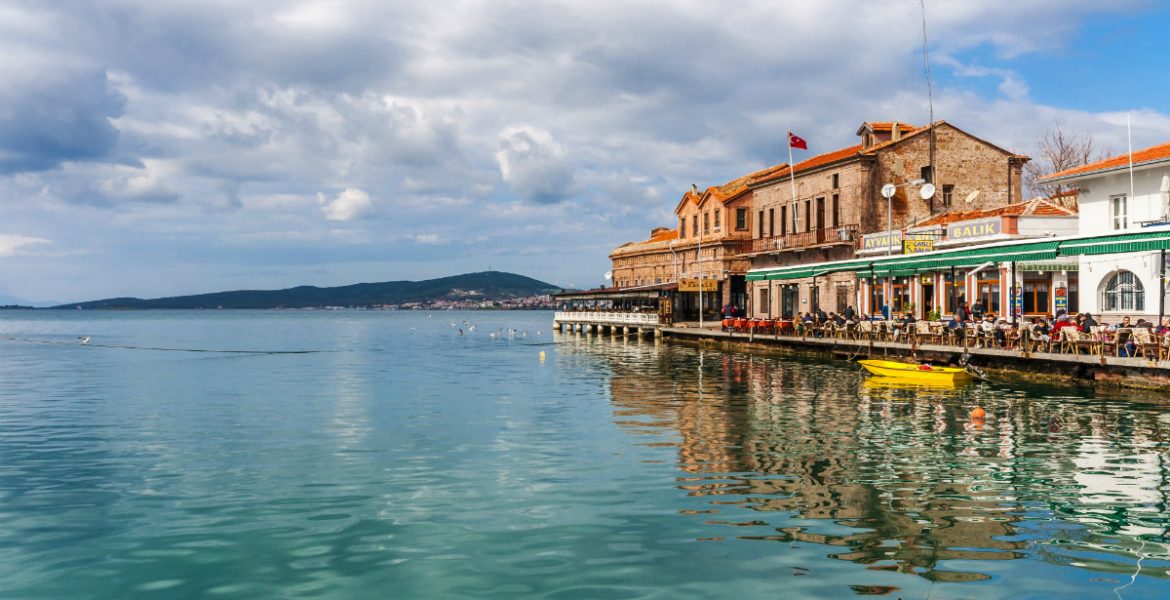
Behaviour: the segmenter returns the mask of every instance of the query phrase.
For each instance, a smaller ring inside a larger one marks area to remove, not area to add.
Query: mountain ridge
[[[256,309],[345,307],[358,308],[453,303],[474,304],[507,302],[543,296],[560,290],[557,286],[518,274],[496,271],[484,271],[420,281],[405,280],[354,284],[332,287],[304,285],[276,290],[237,290],[149,299],[122,297],[64,304],[51,308],[109,309]]]

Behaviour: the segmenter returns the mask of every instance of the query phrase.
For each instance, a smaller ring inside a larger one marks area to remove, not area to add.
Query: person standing
[[[973,319],[978,320],[982,319],[985,313],[985,308],[981,300],[977,299],[971,307],[971,315]]]

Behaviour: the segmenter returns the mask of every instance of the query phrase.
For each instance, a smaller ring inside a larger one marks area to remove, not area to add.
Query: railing
[[[554,322],[574,323],[634,325],[645,326],[658,326],[660,317],[655,313],[612,312],[558,311],[554,315]]]
[[[854,224],[830,228],[823,228],[810,231],[752,240],[751,253],[763,253],[781,250],[828,244],[853,244],[858,237],[859,226]]]

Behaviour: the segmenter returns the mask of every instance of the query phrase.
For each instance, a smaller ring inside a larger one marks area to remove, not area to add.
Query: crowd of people
[[[1160,324],[1141,318],[1133,319],[1127,316],[1114,323],[1099,321],[1089,312],[1072,315],[1061,309],[1054,315],[1020,317],[1013,321],[1005,316],[986,311],[979,301],[971,305],[962,301],[951,319],[942,322],[942,327],[954,343],[962,343],[963,339],[975,338],[980,345],[987,347],[1009,348],[1023,342],[1047,349],[1054,348],[1061,338],[1061,330],[1072,327],[1079,333],[1096,335],[1122,333],[1120,337],[1112,336],[1117,342],[1116,352],[1120,356],[1134,356],[1137,350],[1133,333],[1135,329],[1147,329],[1154,340],[1170,334],[1170,317],[1163,317]],[[828,336],[833,329],[853,330],[860,322],[871,319],[858,313],[849,305],[842,313],[828,312],[820,309],[795,315],[792,321],[795,334],[816,337]],[[918,321],[910,312],[895,313],[883,306],[883,331],[894,341],[903,341],[913,332]],[[735,306],[728,305],[723,312],[726,319],[737,315]]]

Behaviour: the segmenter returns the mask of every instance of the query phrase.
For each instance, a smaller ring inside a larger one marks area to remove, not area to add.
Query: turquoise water
[[[995,385],[937,391],[869,386],[851,363],[727,353],[640,341],[550,334],[551,312],[469,312],[171,312],[0,311],[0,598],[699,598],[878,597],[899,598],[1166,598],[1170,589],[1170,404],[1159,394]],[[192,352],[182,350],[312,351],[299,354]],[[982,423],[967,416],[976,405],[989,413]]]

